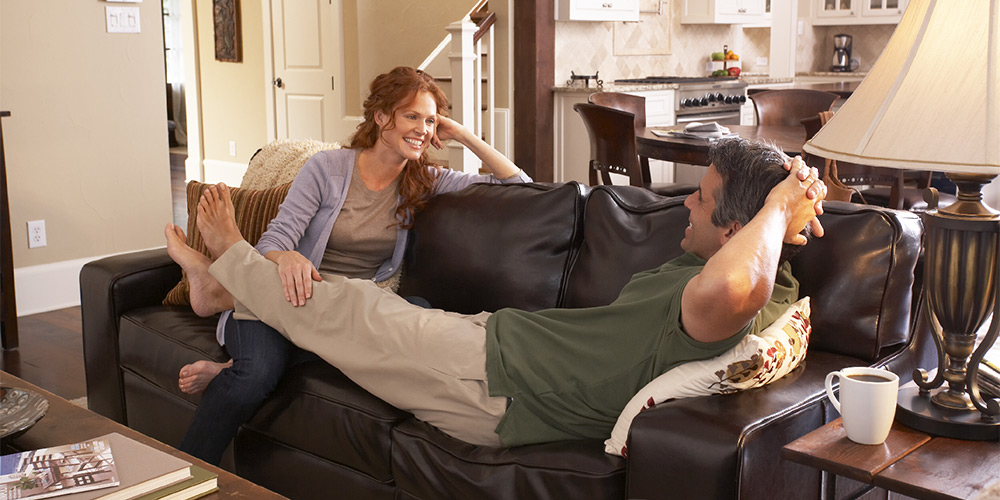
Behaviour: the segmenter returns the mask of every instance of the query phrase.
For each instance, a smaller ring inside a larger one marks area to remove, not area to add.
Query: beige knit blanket
[[[268,144],[254,155],[249,164],[240,184],[240,188],[257,189],[266,189],[281,185],[292,181],[306,161],[313,155],[321,151],[341,148],[340,143],[327,143],[310,139],[280,139]]]

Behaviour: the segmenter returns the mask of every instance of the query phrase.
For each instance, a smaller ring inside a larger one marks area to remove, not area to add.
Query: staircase
[[[450,117],[469,128],[489,144],[496,147],[497,113],[495,106],[495,74],[494,59],[490,57],[494,50],[494,28],[496,17],[494,13],[489,11],[487,0],[482,0],[465,16],[447,27],[448,34],[418,68],[433,75],[451,102]],[[450,140],[446,148],[446,158],[436,158],[452,169],[472,173],[479,173],[482,168],[480,160],[460,144]],[[504,144],[497,148],[506,155],[510,153]],[[506,131],[507,112],[500,117]]]

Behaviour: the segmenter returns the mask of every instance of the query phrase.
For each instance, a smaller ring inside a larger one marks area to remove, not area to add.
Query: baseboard
[[[233,162],[206,159],[203,161],[204,173],[204,183],[213,184],[223,182],[230,186],[239,186],[248,167],[247,163]]]
[[[79,278],[82,267],[89,262],[110,256],[106,255],[14,269],[15,293],[17,317],[36,314],[80,305],[80,293]]]

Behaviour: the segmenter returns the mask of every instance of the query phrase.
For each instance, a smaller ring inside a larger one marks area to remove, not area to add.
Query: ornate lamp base
[[[907,426],[933,435],[961,439],[972,440],[995,441],[1000,440],[1000,422],[986,422],[982,420],[982,414],[978,411],[957,410],[944,408],[931,402],[931,394],[920,394],[918,387],[908,387],[899,390],[898,396],[896,417],[897,421]]]

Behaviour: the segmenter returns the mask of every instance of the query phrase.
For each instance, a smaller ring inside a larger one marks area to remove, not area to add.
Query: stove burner
[[[627,83],[636,84],[651,84],[696,83],[717,82],[731,80],[738,80],[737,76],[721,77],[688,77],[666,76],[651,76],[637,79],[620,79],[613,81],[618,84]]]

